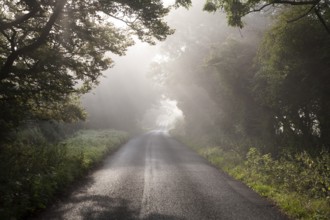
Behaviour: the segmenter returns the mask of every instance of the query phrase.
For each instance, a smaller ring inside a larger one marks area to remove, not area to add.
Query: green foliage
[[[321,152],[318,157],[314,158],[309,155],[308,153],[304,152],[292,154],[286,154],[282,156],[277,160],[272,159],[271,154],[266,154],[262,155],[256,148],[251,148],[247,155],[247,159],[244,165],[250,172],[249,178],[255,178],[261,181],[265,184],[281,186],[283,190],[286,190],[292,192],[296,192],[299,194],[304,194],[311,198],[326,198],[330,196],[330,177],[329,173],[330,167],[330,157],[328,152]]]
[[[0,154],[0,168],[2,172],[0,179],[0,219],[22,218],[28,214],[45,207],[54,196],[57,193],[62,190],[83,174],[96,163],[100,161],[105,155],[114,150],[127,140],[127,133],[110,130],[95,131],[91,130],[80,131],[73,136],[57,144],[49,144],[39,130],[25,130],[19,133],[15,142],[2,146]]]
[[[254,65],[254,60],[257,50],[257,44],[252,40],[243,41],[229,38],[219,46],[214,48],[211,52],[206,64],[207,77],[211,78],[213,81],[204,87],[210,96],[217,104],[219,114],[215,120],[217,132],[216,143],[219,144],[229,146],[233,148],[240,146],[240,151],[245,146],[246,150],[250,145],[257,145],[258,147],[269,146],[269,141],[274,138],[274,122],[272,113],[261,105],[256,99],[253,90],[254,81],[253,79],[257,70]],[[258,39],[257,35],[254,40]]]
[[[294,218],[299,219],[330,219],[330,187],[330,161],[329,154],[330,138],[329,134],[330,110],[329,98],[330,90],[329,64],[330,38],[316,15],[311,14],[297,18],[308,11],[309,7],[293,7],[279,10],[276,14],[277,18],[265,35],[261,47],[258,38],[254,41],[241,40],[237,41],[229,37],[211,50],[204,50],[209,54],[203,73],[199,75],[194,71],[187,77],[182,77],[181,81],[186,81],[201,86],[206,92],[215,104],[206,106],[201,101],[198,110],[202,107],[211,108],[215,107],[217,114],[207,115],[213,119],[209,124],[209,130],[198,133],[188,134],[196,127],[202,127],[197,118],[189,116],[196,108],[188,105],[189,99],[180,99],[183,112],[188,115],[185,122],[188,126],[187,136],[190,140],[185,142],[206,158],[213,164],[246,183],[262,195],[272,198],[281,208]],[[258,6],[261,1],[247,1],[243,2],[210,0],[205,7],[209,12],[221,8],[226,10],[239,10],[227,14],[236,25],[240,26],[242,14],[238,11],[250,10],[250,6]],[[200,97],[196,95],[191,98],[195,103]],[[326,17],[327,9],[321,14]],[[251,4],[248,8],[244,8],[246,4]],[[197,146],[211,146],[201,148]],[[197,69],[198,65],[192,65]]]
[[[313,157],[305,152],[292,154],[288,153],[284,154],[275,160],[270,154],[263,154],[255,148],[250,148],[245,158],[232,151],[225,150],[220,147],[195,147],[198,153],[202,155],[213,164],[227,172],[234,177],[244,182],[261,195],[268,197],[277,203],[277,205],[290,216],[296,219],[328,219],[330,216],[329,208],[330,202],[330,154],[326,151],[320,153],[317,157]]]
[[[304,17],[313,16],[317,16],[319,20],[319,24],[323,26],[324,30],[330,34],[330,29],[329,25],[330,19],[330,13],[329,6],[327,1],[305,1],[301,0],[297,1],[291,1],[269,0],[262,1],[260,0],[248,0],[244,1],[234,0],[206,0],[204,10],[210,12],[214,12],[218,10],[224,11],[226,13],[227,19],[229,25],[238,27],[242,28],[244,25],[243,20],[242,22],[243,17],[251,13],[256,12],[267,11],[273,7],[276,14],[276,7],[281,5],[285,7],[289,7],[291,6],[298,7],[302,7],[305,9],[301,13],[295,16],[292,20],[298,20]]]
[[[240,164],[241,160],[242,160],[241,155],[234,151],[225,151],[222,149],[218,147],[211,147],[204,149],[200,148],[196,151],[208,160],[213,164],[219,167],[221,167],[227,170],[228,169],[232,169]]]
[[[170,9],[163,6],[162,0],[150,0],[86,1],[82,0],[76,1],[69,1],[65,0],[51,1],[24,0],[19,1],[1,0],[0,19],[0,134],[16,126],[23,120],[36,118],[44,120],[73,121],[83,119],[84,115],[75,98],[91,90],[97,83],[102,71],[112,66],[113,62],[106,52],[119,55],[124,55],[127,48],[133,44],[133,34],[141,40],[153,44],[158,40],[163,40],[174,31],[168,26],[164,20]],[[177,6],[188,6],[190,1],[177,1]]]
[[[274,119],[274,126],[278,135],[283,143],[296,145],[305,148],[329,147],[330,116],[329,112],[330,108],[329,96],[330,92],[330,79],[329,74],[330,68],[329,61],[330,39],[316,18],[312,16],[306,17],[297,21],[293,24],[288,24],[287,21],[302,13],[302,8],[296,8],[298,9],[285,11],[278,19],[276,23],[273,27],[265,36],[257,57],[258,71],[254,79],[254,94],[259,103],[266,108],[271,109]]]
[[[175,3],[175,7],[184,6],[182,7],[189,8],[190,7],[192,3],[191,4],[191,0],[176,0]]]
[[[205,4],[203,9],[206,11],[213,12],[215,12],[217,9],[216,5],[213,3],[215,2],[207,1]]]
[[[209,109],[215,108],[216,113],[210,112],[211,122],[203,127],[210,129],[206,132],[214,143],[246,152],[249,146],[253,146],[276,155],[284,148],[300,151],[306,150],[310,153],[317,154],[321,148],[330,148],[330,106],[329,97],[330,91],[329,62],[330,38],[315,16],[308,16],[291,23],[286,22],[295,18],[305,11],[305,6],[281,11],[276,21],[266,33],[262,40],[260,36],[255,36],[254,40],[248,39],[239,40],[229,37],[218,46],[214,46],[210,50],[204,68],[205,73],[200,74],[199,78],[194,76],[195,72],[186,78],[193,79],[196,84],[205,90],[213,103],[207,105]],[[197,121],[197,117],[189,117],[195,108],[191,107],[187,108],[184,103],[191,100],[183,100],[182,109],[186,116],[186,125],[192,124]],[[202,122],[194,125],[201,127]],[[189,130],[196,129],[190,125]],[[203,136],[205,134],[201,132],[197,135]],[[207,123],[206,116],[203,123]],[[199,105],[205,106],[204,102]]]

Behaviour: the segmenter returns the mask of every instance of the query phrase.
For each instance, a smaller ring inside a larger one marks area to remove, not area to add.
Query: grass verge
[[[37,135],[38,131],[26,138],[25,135],[20,134],[15,142],[2,146],[0,156],[0,169],[2,173],[0,177],[0,219],[20,219],[38,210],[45,208],[48,203],[53,199],[55,194],[67,187],[76,179],[82,176],[88,170],[103,159],[107,155],[115,150],[128,139],[127,133],[113,130],[83,130],[78,132],[73,136],[64,140],[57,144],[50,144],[41,137]]]
[[[287,153],[274,160],[270,154],[262,154],[255,148],[250,148],[249,152],[245,155],[241,155],[235,151],[225,150],[220,147],[201,147],[188,141],[182,141],[208,160],[212,164],[228,173],[230,175],[246,184],[261,195],[270,199],[285,213],[293,219],[323,220],[330,219],[330,157],[329,152],[320,152],[319,156],[313,157],[304,152],[293,154]]]

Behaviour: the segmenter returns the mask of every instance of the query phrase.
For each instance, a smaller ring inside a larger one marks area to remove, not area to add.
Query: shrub
[[[330,155],[328,151],[320,151],[318,155],[312,156],[308,153],[304,151],[296,153],[279,153],[275,159],[271,154],[263,154],[256,148],[250,148],[245,157],[235,151],[226,148],[218,147],[196,147],[195,145],[194,149],[212,163],[248,185],[260,194],[274,200],[287,214],[296,219],[330,219]]]
[[[15,142],[9,143],[2,146],[0,154],[0,169],[3,173],[0,176],[0,219],[22,218],[27,214],[43,208],[48,204],[57,192],[70,184],[74,180],[80,176],[88,169],[103,158],[107,154],[115,149],[127,139],[127,133],[110,130],[100,131],[80,131],[73,137],[67,139],[57,144],[49,144],[37,130],[31,130],[20,132]]]

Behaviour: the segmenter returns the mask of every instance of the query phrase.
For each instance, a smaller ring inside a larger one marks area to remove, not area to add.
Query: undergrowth
[[[275,202],[287,215],[294,219],[308,219],[323,220],[330,219],[330,156],[329,152],[325,151],[320,152],[318,156],[313,157],[304,151],[299,153],[284,153],[275,160],[271,154],[263,154],[255,148],[250,148],[246,155],[242,155],[238,152],[218,147],[203,147],[197,146],[191,142],[183,141],[190,146],[214,165],[218,167],[237,179],[245,183],[261,195],[269,198]]]
[[[100,131],[90,130],[86,130],[80,131],[73,136],[58,143],[51,144],[43,137],[39,131],[34,129],[27,131],[22,131],[17,134],[17,138],[14,142],[5,144],[0,148],[0,168],[1,172],[0,179],[0,219],[19,219],[23,218],[37,210],[43,209],[54,197],[54,195],[66,187],[76,179],[82,175],[95,164],[102,160],[104,156],[113,151],[126,141],[128,137],[126,133],[112,130],[104,130]]]

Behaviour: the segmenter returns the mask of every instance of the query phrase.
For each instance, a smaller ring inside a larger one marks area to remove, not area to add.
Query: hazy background
[[[86,126],[94,128],[112,128],[131,131],[143,129],[157,129],[161,128],[172,129],[179,120],[182,125],[184,117],[194,117],[194,119],[202,122],[197,130],[205,131],[203,124],[212,124],[212,115],[218,114],[214,104],[202,87],[194,83],[194,78],[199,72],[195,69],[202,68],[210,49],[230,38],[244,39],[254,32],[254,27],[248,24],[244,30],[228,27],[225,16],[220,13],[210,14],[202,10],[204,2],[195,0],[192,7],[188,10],[182,8],[172,11],[167,18],[169,25],[177,31],[163,42],[159,42],[154,46],[137,41],[135,45],[129,48],[126,55],[122,57],[112,56],[116,66],[104,72],[105,77],[100,80],[100,84],[91,92],[83,97],[83,104],[88,114]],[[189,112],[194,109],[193,114]]]

